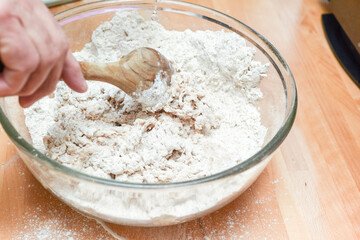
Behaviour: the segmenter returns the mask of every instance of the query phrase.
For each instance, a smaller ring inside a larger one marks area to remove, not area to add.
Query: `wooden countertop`
[[[282,54],[292,70],[298,87],[299,105],[295,123],[291,132],[259,179],[240,197],[219,211],[197,220],[174,226],[158,228],[145,228],[108,225],[115,233],[127,239],[286,239],[360,239],[360,91],[344,71],[334,56],[325,38],[321,23],[321,14],[329,12],[326,0],[258,0],[254,1],[212,0],[192,0],[192,2],[207,6],[226,13],[246,23],[264,35]],[[0,129],[0,239],[113,239],[110,235],[94,221],[80,215],[63,204],[42,188],[22,163],[4,132]],[[77,2],[51,9],[54,13],[82,3]]]

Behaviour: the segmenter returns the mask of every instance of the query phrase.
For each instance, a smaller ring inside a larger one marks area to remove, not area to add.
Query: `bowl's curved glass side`
[[[165,1],[158,4],[159,21],[168,29],[181,30],[188,27],[193,30],[202,29],[234,31],[246,38],[250,46],[258,48],[257,60],[271,63],[268,75],[259,85],[265,96],[259,104],[263,123],[269,130],[263,149],[247,160],[232,168],[209,177],[181,183],[159,184],[139,184],[119,182],[94,177],[66,167],[50,159],[33,149],[30,144],[23,139],[18,139],[20,137],[0,108],[0,121],[11,138],[15,142],[24,161],[43,186],[48,189],[69,205],[88,215],[115,223],[145,226],[157,226],[173,224],[193,219],[211,212],[223,206],[238,196],[252,184],[268,163],[273,152],[281,143],[288,133],[293,123],[296,111],[297,100],[295,84],[289,68],[274,47],[254,31],[238,21],[221,13],[196,5],[174,1]],[[149,0],[142,3],[138,1],[99,1],[65,11],[56,16],[70,40],[72,51],[78,51],[90,40],[92,32],[99,24],[110,19],[113,15],[115,10],[138,10],[150,18],[154,2]],[[3,109],[9,111],[9,104]]]
[[[216,181],[174,188],[162,189],[132,189],[107,186],[100,186],[96,183],[91,183],[72,178],[62,173],[56,172],[53,173],[55,177],[47,180],[48,189],[64,202],[86,215],[109,222],[120,224],[138,226],[162,226],[176,224],[198,218],[210,213],[224,206],[233,200],[246,190],[257,178],[269,162],[270,157],[264,161],[252,168],[239,174],[216,180]]]
[[[29,169],[36,178],[44,187],[70,206],[91,217],[110,222],[120,224],[139,226],[160,226],[176,224],[194,219],[203,216],[216,210],[222,207],[233,200],[248,188],[257,178],[266,166],[270,159],[270,157],[256,166],[239,174],[200,184],[164,189],[141,189],[113,186],[109,185],[105,186],[96,182],[88,181],[74,177],[33,159],[32,155],[25,149],[16,145],[17,149],[20,156]]]

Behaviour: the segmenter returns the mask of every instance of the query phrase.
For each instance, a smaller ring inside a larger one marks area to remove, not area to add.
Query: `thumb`
[[[64,65],[62,73],[62,78],[67,85],[72,89],[75,91],[82,93],[82,92],[86,92],[88,87],[86,81],[83,76],[80,70],[80,67],[78,63],[75,59],[70,51],[68,51]]]

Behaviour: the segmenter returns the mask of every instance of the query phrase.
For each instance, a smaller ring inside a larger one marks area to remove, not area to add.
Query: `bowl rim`
[[[53,169],[69,176],[83,180],[103,185],[127,188],[154,189],[165,188],[183,187],[202,183],[209,182],[243,172],[266,159],[266,157],[273,153],[286,137],[290,131],[295,119],[298,101],[297,91],[295,81],[292,73],[288,65],[277,49],[264,37],[249,26],[233,17],[214,9],[208,7],[193,3],[186,2],[178,0],[166,0],[159,3],[182,4],[180,5],[199,8],[203,10],[209,11],[209,13],[215,13],[238,23],[242,25],[256,35],[273,52],[286,70],[290,77],[293,95],[290,101],[289,111],[283,120],[282,124],[279,129],[266,145],[253,155],[240,163],[230,168],[215,174],[205,177],[186,181],[165,183],[146,183],[124,182],[111,179],[107,179],[98,177],[81,172],[66,166],[48,157],[36,149],[24,139],[20,135],[6,116],[0,104],[0,121],[5,131],[14,144],[37,161],[48,166]],[[79,5],[65,10],[55,14],[55,17],[74,10],[80,10],[85,7],[90,6],[95,6],[100,3],[104,4],[106,2],[123,4],[127,1],[107,0],[100,0]],[[145,1],[138,1],[144,4],[150,4]],[[129,1],[129,3],[133,3],[137,1]],[[91,9],[90,13],[96,9]]]

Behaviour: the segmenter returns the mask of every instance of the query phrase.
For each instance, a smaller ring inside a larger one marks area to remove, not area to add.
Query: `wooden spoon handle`
[[[118,87],[127,93],[131,93],[137,90],[137,86],[136,82],[139,77],[130,69],[124,70],[122,65],[119,66],[117,62],[104,64],[103,63],[79,62],[81,70],[83,74],[85,79],[89,80],[98,81],[109,83],[114,85]],[[131,73],[132,75],[129,80],[125,77],[130,75]]]
[[[152,86],[156,76],[161,70],[168,76],[168,82],[169,82],[172,72],[171,68],[165,57],[155,50],[150,48],[140,48],[131,52],[127,55],[121,58],[120,62],[105,63],[101,63],[79,62],[83,74],[85,79],[106,82],[114,85],[120,88],[125,92],[129,94],[138,90],[146,90]]]

